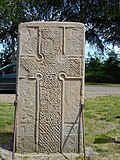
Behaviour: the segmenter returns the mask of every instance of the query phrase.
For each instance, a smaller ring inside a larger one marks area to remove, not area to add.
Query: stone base
[[[15,153],[14,160],[76,160],[79,156],[79,154],[71,153],[59,154],[61,153],[51,154],[35,154],[37,153],[31,154],[33,153],[29,154],[23,154]]]

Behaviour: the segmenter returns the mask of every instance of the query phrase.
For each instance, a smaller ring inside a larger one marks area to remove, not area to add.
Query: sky
[[[93,56],[94,56],[94,53],[98,51],[97,50],[94,46],[89,45],[86,41],[85,50],[86,59],[88,56],[88,52],[90,52],[90,55]],[[120,48],[119,48],[116,46],[114,46],[114,52],[118,54],[119,58],[120,56]],[[113,50],[113,46],[112,45],[108,45],[107,48],[110,48],[108,49]]]
[[[92,57],[97,50],[95,47],[90,45],[86,42],[85,47],[85,55],[87,59],[88,55],[88,52],[90,52],[90,54]],[[114,48],[114,50],[116,53],[120,54],[120,47],[119,49],[116,45]],[[0,43],[0,52],[3,48],[3,47]],[[112,49],[112,45],[108,45],[107,47],[111,49]],[[120,56],[120,55],[119,55],[119,56]]]

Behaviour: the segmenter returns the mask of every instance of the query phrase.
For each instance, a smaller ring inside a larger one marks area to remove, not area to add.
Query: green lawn
[[[92,83],[86,82],[85,85],[88,86],[99,86],[102,87],[100,86],[113,87],[120,87],[120,84],[107,83]]]
[[[93,150],[94,151],[98,153],[98,159],[104,159],[105,157],[111,160],[118,160],[120,156],[119,151],[120,153],[120,144],[118,143],[116,143],[116,138],[119,137],[120,137],[120,96],[104,96],[106,97],[101,97],[94,99],[90,99],[85,101],[86,106],[85,111],[85,133],[86,143],[86,147],[91,147]]]
[[[120,147],[120,143],[116,143],[116,138],[120,136],[120,96],[103,96],[105,97],[100,97],[98,98],[85,100],[85,106],[86,104],[85,113],[85,136],[86,148],[88,147],[92,148],[93,151],[98,153],[97,157],[92,156],[94,157],[91,159],[100,160],[107,158],[105,159],[115,160],[119,160],[120,154],[119,155]],[[14,112],[14,108],[13,104],[9,103],[0,103],[0,145],[3,145],[10,142],[12,140],[13,134]]]
[[[5,144],[10,143],[11,139],[12,141],[13,136],[13,132],[14,116],[14,107],[12,103],[0,103],[0,145],[4,145]]]

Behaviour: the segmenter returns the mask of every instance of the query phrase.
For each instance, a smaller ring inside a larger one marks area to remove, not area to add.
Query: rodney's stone
[[[26,23],[20,24],[19,29],[19,53],[18,66],[17,89],[17,99],[18,103],[17,108],[16,143],[16,151],[21,152],[53,153],[79,153],[80,147],[80,136],[81,132],[80,127],[81,120],[80,117],[81,103],[83,103],[84,95],[83,84],[84,86],[84,25],[80,23],[54,22],[33,22],[31,23]]]

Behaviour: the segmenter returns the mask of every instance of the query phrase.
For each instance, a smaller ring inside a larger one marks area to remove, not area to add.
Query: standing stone
[[[17,99],[18,105],[17,105],[16,142],[16,152],[26,152],[49,153],[79,153],[80,147],[80,136],[81,132],[80,127],[80,115],[81,103],[83,103],[84,97],[83,93],[84,77],[84,25],[80,23],[64,22],[30,22],[26,23],[20,24],[19,29],[19,52],[18,65],[17,88]]]

